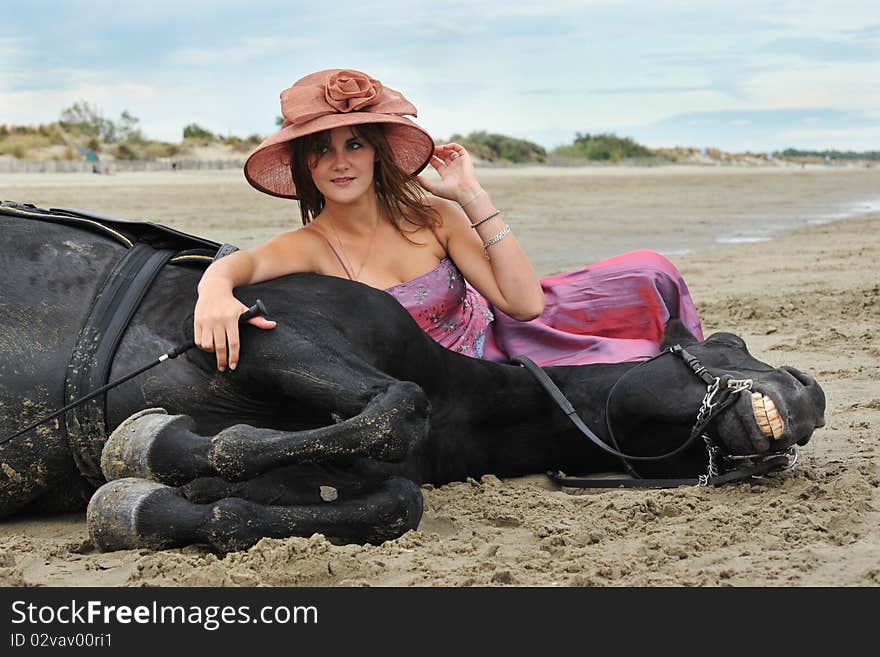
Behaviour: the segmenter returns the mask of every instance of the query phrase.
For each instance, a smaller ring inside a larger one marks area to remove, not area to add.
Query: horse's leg
[[[102,551],[140,548],[165,549],[193,544],[206,544],[218,552],[246,549],[262,538],[308,537],[315,533],[350,542],[379,543],[397,538],[409,530],[417,527],[423,511],[420,488],[407,479],[392,476],[374,491],[355,499],[299,506],[264,505],[236,497],[225,498],[208,504],[196,504],[186,499],[181,490],[143,479],[125,478],[112,481],[98,489],[88,506],[87,521],[93,543]]]
[[[287,466],[272,470],[245,481],[231,482],[218,477],[204,477],[195,479],[180,487],[181,493],[191,502],[202,504],[214,502],[227,497],[238,497],[264,505],[287,506],[350,500],[364,495],[380,487],[389,476],[384,473],[379,473],[356,462],[341,467],[330,464],[311,464]]]
[[[198,477],[218,476],[231,481],[240,481],[277,467],[290,464],[328,462],[362,457],[391,462],[402,461],[413,447],[427,435],[429,403],[422,389],[414,383],[385,378],[376,382],[354,416],[330,426],[300,431],[283,431],[240,424],[229,427],[212,436],[202,436],[196,433],[194,420],[184,415],[144,414],[126,421],[115,430],[105,445],[102,457],[102,469],[107,480],[134,476],[178,486]],[[331,400],[325,400],[332,411]]]

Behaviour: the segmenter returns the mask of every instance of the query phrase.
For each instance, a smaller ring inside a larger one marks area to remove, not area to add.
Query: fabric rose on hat
[[[355,71],[344,70],[333,73],[327,80],[325,87],[325,101],[336,110],[342,112],[356,111],[373,103],[382,92],[383,88],[380,82],[362,73]]]

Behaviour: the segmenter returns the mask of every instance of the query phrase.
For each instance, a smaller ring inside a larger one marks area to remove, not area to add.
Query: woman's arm
[[[446,240],[445,248],[467,280],[495,306],[515,319],[527,321],[540,315],[544,307],[544,296],[537,276],[527,256],[488,195],[478,183],[467,151],[456,143],[437,147],[432,164],[442,178],[439,182],[419,178],[420,182],[429,192],[453,202],[435,201],[434,205],[442,219],[441,234]]]
[[[199,348],[216,354],[218,371],[224,371],[227,365],[234,370],[237,366],[239,355],[238,317],[248,307],[233,296],[233,291],[237,287],[253,284],[292,273],[316,270],[314,255],[320,247],[311,231],[299,230],[281,234],[262,244],[230,254],[211,264],[204,273],[198,285],[198,296],[194,316],[194,341]],[[248,323],[263,329],[273,329],[276,323],[263,317],[254,317]]]

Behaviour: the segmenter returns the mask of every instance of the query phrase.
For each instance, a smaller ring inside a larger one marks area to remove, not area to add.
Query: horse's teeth
[[[770,397],[754,391],[751,395],[753,410],[757,423],[760,429],[765,436],[770,439],[778,439],[782,437],[784,433],[784,423],[774,403]]]
[[[784,423],[772,399],[767,396],[763,396],[764,405],[772,432],[773,439],[781,439],[784,433]]]

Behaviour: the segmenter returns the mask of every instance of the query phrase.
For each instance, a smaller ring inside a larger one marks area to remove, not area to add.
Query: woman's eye
[[[353,150],[356,150],[362,148],[362,144],[358,142],[354,141],[348,143],[349,147]]]

